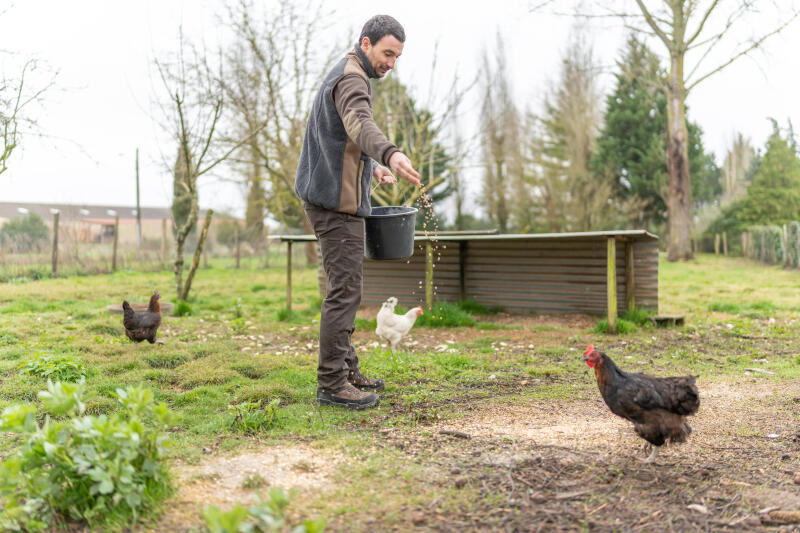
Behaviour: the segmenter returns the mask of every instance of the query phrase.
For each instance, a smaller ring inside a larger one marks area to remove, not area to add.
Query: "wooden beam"
[[[426,259],[425,280],[425,300],[426,310],[430,311],[432,309],[433,301],[433,248],[430,241],[426,241],[425,246]]]
[[[290,239],[287,243],[287,259],[286,276],[287,274],[286,283],[287,286],[286,291],[286,307],[288,311],[291,311],[291,298],[292,276],[292,242]]]
[[[607,238],[607,295],[608,321],[609,333],[617,334],[617,298],[616,275],[616,242],[614,237]]]
[[[634,244],[631,240],[626,243],[626,260],[625,264],[626,272],[626,292],[627,308],[629,311],[635,309],[635,277],[634,254]]]

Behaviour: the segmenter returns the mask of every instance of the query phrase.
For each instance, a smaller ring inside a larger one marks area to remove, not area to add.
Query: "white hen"
[[[393,353],[396,346],[409,332],[413,326],[418,316],[423,313],[423,309],[419,306],[412,309],[403,315],[395,314],[394,310],[398,300],[394,297],[390,297],[382,305],[382,307],[377,316],[377,323],[376,334],[389,342]]]

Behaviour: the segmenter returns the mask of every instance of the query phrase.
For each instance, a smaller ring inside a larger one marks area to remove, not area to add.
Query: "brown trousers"
[[[326,296],[322,303],[319,336],[318,390],[337,391],[346,385],[349,371],[358,369],[358,358],[351,342],[351,336],[355,329],[354,321],[362,296],[362,265],[364,250],[364,218],[328,210],[305,204],[304,209],[318,239],[322,255],[323,267],[327,277]]]

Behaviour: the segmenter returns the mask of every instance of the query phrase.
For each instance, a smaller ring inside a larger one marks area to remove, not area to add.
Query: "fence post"
[[[715,255],[719,255],[720,241],[720,236],[717,232],[715,235],[714,247],[714,251]]]
[[[239,228],[239,224],[237,220],[235,223],[234,235],[235,241],[235,268],[238,269],[240,268],[240,247]]]
[[[616,275],[616,251],[615,238],[611,237],[607,239],[607,316],[609,333],[613,334],[617,334],[617,298]]]
[[[784,252],[784,256],[783,267],[791,267],[791,257],[789,249],[788,229],[786,224],[783,224],[782,227],[783,234]]]
[[[723,231],[722,235],[723,253],[723,255],[727,257],[728,253],[727,238],[727,233]]]
[[[287,286],[286,299],[286,303],[287,311],[291,311],[291,296],[292,274],[292,241],[288,239],[287,244],[287,278],[286,282]]]
[[[265,225],[264,237],[265,241],[264,254],[265,252],[264,269],[268,269],[270,265],[270,255],[269,257],[270,249],[270,243],[269,228]]]
[[[167,261],[167,219],[163,217],[162,222],[162,244],[161,257],[162,265],[165,265]]]
[[[60,212],[54,213],[53,226],[53,234],[52,257],[52,269],[51,274],[53,278],[57,278],[58,251],[59,220]]]
[[[112,272],[116,271],[117,263],[118,240],[119,222],[119,215],[115,215],[114,236],[113,242],[112,263]]]

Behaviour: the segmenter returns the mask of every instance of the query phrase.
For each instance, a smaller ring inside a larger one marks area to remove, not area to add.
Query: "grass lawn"
[[[623,336],[593,333],[598,316],[475,314],[473,326],[451,328],[415,327],[394,355],[374,335],[375,308],[361,309],[354,339],[364,373],[387,381],[379,408],[358,413],[314,405],[319,307],[315,268],[294,271],[293,314],[285,312],[285,271],[279,264],[265,270],[237,270],[219,259],[197,274],[186,315],[165,317],[159,335],[165,344],[132,344],[124,335],[120,316],[107,313],[106,306],[126,300],[145,302],[155,288],[166,302],[174,292],[171,272],[129,272],[0,285],[0,409],[22,401],[37,402],[36,392],[46,388],[46,377],[21,371],[42,356],[58,356],[85,366],[88,414],[111,414],[119,408],[113,394],[119,388],[144,383],[180,417],[170,431],[169,460],[177,490],[158,515],[140,521],[139,530],[202,531],[202,506],[246,504],[270,485],[294,489],[289,517],[324,517],[332,531],[535,529],[658,529],[668,524],[678,530],[770,527],[770,521],[755,512],[773,502],[780,508],[800,509],[800,501],[788,501],[793,473],[800,470],[800,386],[800,274],[739,259],[702,255],[690,263],[659,263],[660,312],[685,314],[687,326],[676,329],[639,328]],[[603,348],[622,368],[660,375],[697,374],[702,401],[689,443],[666,453],[661,465],[640,465],[629,457],[641,443],[628,424],[608,413],[580,354],[589,342]],[[21,443],[13,434],[0,434],[0,457],[12,453]],[[270,419],[247,429],[241,422],[277,404]]]

